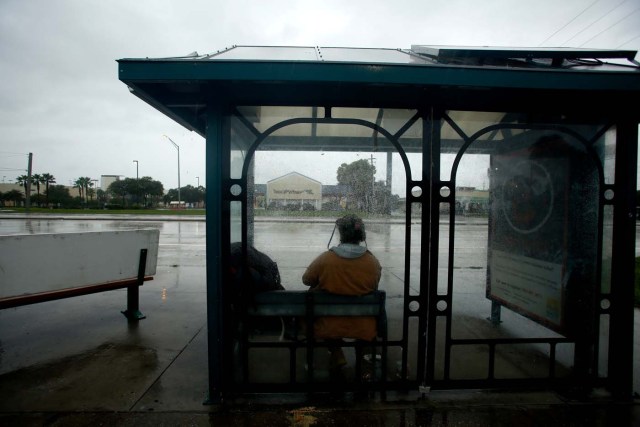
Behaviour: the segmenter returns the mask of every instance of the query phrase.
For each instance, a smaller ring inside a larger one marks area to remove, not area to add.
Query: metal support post
[[[492,299],[491,306],[491,313],[490,317],[487,318],[492,324],[496,326],[502,323],[501,318],[501,304],[493,300]]]
[[[146,318],[139,310],[139,288],[144,283],[144,279],[146,267],[147,249],[141,249],[140,253],[138,273],[136,285],[127,286],[127,310],[121,312],[131,321],[134,320],[140,320]]]

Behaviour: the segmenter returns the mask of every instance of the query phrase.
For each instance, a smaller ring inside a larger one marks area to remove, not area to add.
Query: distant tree
[[[180,190],[182,200],[187,203],[194,203],[192,204],[198,203],[201,199],[201,195],[197,188],[191,185],[184,186]]]
[[[48,173],[43,173],[45,174],[42,174],[43,181],[45,185],[45,197],[46,195],[45,201],[45,205],[47,205],[48,207],[49,201],[49,188],[50,184],[52,184],[56,183],[55,177],[52,175]]]
[[[129,190],[128,186],[130,183],[128,179],[120,180],[112,182],[109,186],[107,190],[112,196],[117,197],[121,197],[123,206],[127,203],[125,202],[127,194],[129,194]],[[135,178],[133,181],[135,182]]]
[[[13,189],[5,193],[4,192],[3,199],[5,201],[9,201],[15,203],[16,206],[20,204],[24,199],[24,195],[18,190]]]
[[[86,204],[88,202],[89,188],[93,186],[93,182],[92,182],[90,177],[79,177],[74,182],[74,188],[78,188],[79,192],[80,200]]]
[[[180,197],[182,201],[187,203],[196,204],[205,200],[206,194],[205,188],[201,186],[195,187],[191,185],[188,185],[180,188]],[[167,193],[163,198],[165,204],[178,200],[178,189],[170,189]]]
[[[146,176],[139,179],[131,178],[127,178],[111,183],[107,191],[108,194],[122,199],[122,204],[125,205],[127,197],[137,195],[136,200],[140,201],[140,196],[144,205],[153,205],[158,203],[161,199],[164,193],[164,189],[161,182],[153,179],[154,178]]]
[[[204,204],[206,200],[206,188],[202,186],[198,186],[197,191],[198,189],[199,195],[199,201],[202,201],[204,206]],[[264,207],[264,200],[262,200],[262,204]]]
[[[31,196],[31,200],[32,204],[34,204],[38,206],[43,206],[45,205],[44,200],[45,202],[45,198],[43,194],[37,195],[37,194]]]
[[[27,175],[19,175],[21,176],[16,177],[16,183],[23,186],[24,190],[25,198],[28,190],[29,176]]]
[[[105,191],[101,189],[97,189],[96,191],[96,195],[97,199],[100,203],[106,203],[108,199],[108,193]]]
[[[372,212],[380,214],[391,214],[391,212],[397,205],[399,200],[399,196],[392,194],[391,189],[384,181],[379,181],[375,183],[373,199]]]
[[[93,186],[93,182],[92,182],[90,177],[82,177],[78,179],[80,179],[83,185],[84,189],[85,203],[88,203],[89,189]]]
[[[164,189],[162,183],[148,176],[146,176],[139,179],[136,185],[139,191],[138,194],[143,196],[144,206],[157,204],[160,199],[164,193]]]
[[[163,197],[163,201],[166,205],[170,203],[170,202],[174,200],[178,201],[178,190],[176,189],[170,189]]]
[[[374,178],[376,170],[375,166],[365,159],[361,159],[349,164],[344,163],[337,169],[337,179],[339,184],[350,187],[350,199],[356,203],[358,209],[370,212],[373,210],[374,182]]]
[[[39,207],[41,205],[40,200],[40,184],[43,183],[42,176],[43,175],[37,174],[33,174],[32,177],[32,183],[36,185],[37,196],[36,200]]]
[[[66,186],[60,185],[50,185],[47,191],[48,202],[54,205],[64,207],[69,207],[73,203],[73,199],[69,192],[69,190]]]
[[[78,188],[79,196],[79,197],[82,202],[84,190],[84,185],[83,178],[79,178],[75,180],[73,184],[74,188]]]

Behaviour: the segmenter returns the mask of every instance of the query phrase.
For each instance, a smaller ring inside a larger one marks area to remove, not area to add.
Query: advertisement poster
[[[586,152],[569,144],[561,137],[555,135],[542,138],[528,147],[491,157],[490,215],[487,293],[488,298],[557,332],[567,335],[571,333],[570,328],[580,323],[578,319],[572,319],[573,325],[567,324],[571,316],[588,313],[592,308],[589,301],[595,291],[598,203],[598,183],[596,170]]]
[[[493,249],[491,260],[491,297],[506,304],[514,305],[539,319],[543,319],[557,327],[561,326],[561,311],[563,295],[563,268],[562,264],[546,262],[530,257],[519,256],[512,253]]]
[[[567,262],[569,179],[569,161],[563,158],[532,155],[534,148],[528,148],[493,156],[491,164],[491,193],[489,259],[487,297],[510,309],[535,320],[557,331],[563,331],[563,313],[565,293],[564,285]]]

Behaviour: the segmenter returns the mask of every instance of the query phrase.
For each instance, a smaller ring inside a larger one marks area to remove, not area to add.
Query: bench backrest
[[[252,316],[301,316],[310,316],[314,317],[327,316],[373,316],[377,318],[380,337],[386,335],[386,312],[385,308],[386,298],[386,291],[378,290],[366,295],[358,296],[351,296],[339,295],[322,292],[296,291],[288,291],[274,291],[255,294],[253,301],[247,308],[248,314]]]
[[[137,277],[141,249],[147,249],[147,256],[145,272],[146,277],[156,273],[159,238],[159,230],[155,229],[97,232],[17,235],[0,236],[0,299],[60,290],[90,285],[119,281]]]

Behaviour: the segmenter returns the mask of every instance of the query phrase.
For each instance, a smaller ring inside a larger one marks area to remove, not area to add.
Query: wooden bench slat
[[[4,298],[0,298],[0,309],[10,308],[20,306],[61,299],[77,296],[125,288],[130,286],[134,286],[138,284],[138,278],[132,278],[130,279],[108,282],[100,284],[77,287],[45,292],[8,297]],[[145,276],[143,281],[148,281],[153,280],[153,276]]]

